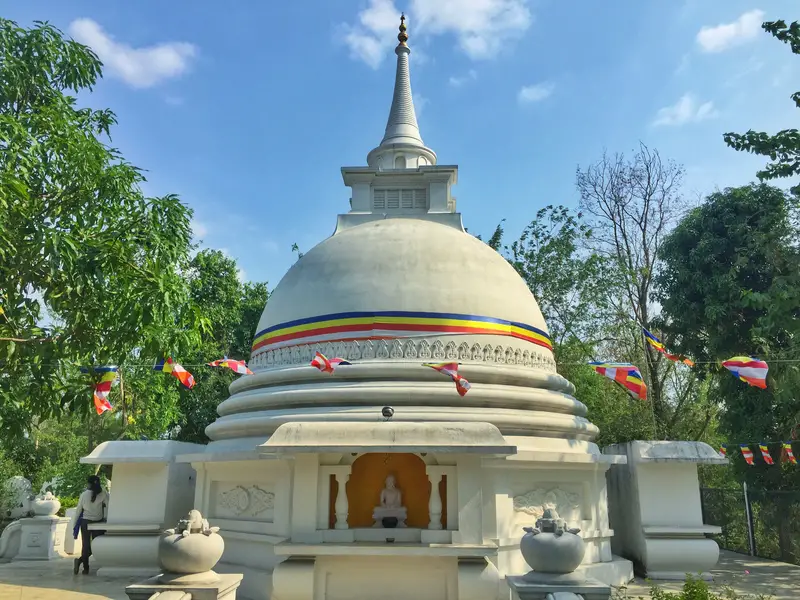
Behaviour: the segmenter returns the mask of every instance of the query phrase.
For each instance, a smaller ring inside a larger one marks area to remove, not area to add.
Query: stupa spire
[[[412,97],[409,67],[409,59],[410,49],[407,44],[408,37],[404,14],[402,14],[399,29],[398,39],[399,43],[395,49],[397,60],[395,83],[392,104],[383,139],[381,145],[401,143],[424,146],[419,130]]]
[[[379,146],[375,148],[368,154],[367,161],[369,166],[380,170],[395,169],[406,169],[436,165],[436,154],[424,145],[416,118],[411,89],[409,66],[410,49],[407,43],[408,37],[404,13],[400,20],[398,39],[398,44],[395,49],[397,60],[393,98],[384,136]]]

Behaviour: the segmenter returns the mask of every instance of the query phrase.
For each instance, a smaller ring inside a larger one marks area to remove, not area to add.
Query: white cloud
[[[739,18],[730,23],[725,23],[714,26],[703,26],[697,35],[697,42],[704,52],[717,53],[752,40],[759,34],[765,13],[760,10],[753,10],[742,14]]]
[[[528,0],[435,0],[411,0],[411,13],[418,22],[420,32],[426,34],[455,34],[460,48],[471,58],[476,59],[491,58],[508,42],[521,36],[528,28],[533,20],[528,5]]]
[[[199,240],[203,239],[207,235],[208,231],[208,227],[203,223],[197,220],[193,219],[191,222],[191,228],[193,232],[194,237]]]
[[[532,19],[527,0],[410,0],[408,24],[413,46],[413,36],[454,35],[462,51],[473,59],[489,58],[497,54],[508,42],[521,36],[530,26]],[[373,68],[377,68],[397,42],[396,37],[400,14],[393,0],[369,0],[369,6],[359,13],[357,25],[344,25],[346,31],[344,42],[350,49],[352,57],[363,61]]]
[[[261,248],[266,251],[272,253],[277,253],[279,249],[277,242],[273,240],[263,240],[261,243]]]
[[[460,87],[469,82],[477,79],[477,73],[474,69],[470,69],[466,75],[458,77],[452,75],[449,79],[449,84],[454,87]]]
[[[418,93],[413,94],[413,102],[415,110],[415,114],[420,118],[429,102],[429,98]]]
[[[700,104],[693,95],[687,93],[682,96],[674,105],[660,108],[653,122],[653,126],[678,126],[694,122],[698,122],[717,117],[718,113],[711,101]]]
[[[197,53],[197,49],[194,45],[184,42],[168,42],[146,47],[135,48],[117,41],[103,30],[99,24],[90,19],[83,18],[73,21],[69,26],[69,32],[75,40],[92,48],[105,65],[107,72],[121,79],[134,88],[146,88],[151,87],[163,81],[180,75],[187,71],[190,61]]]
[[[555,85],[553,83],[546,82],[522,87],[518,93],[518,101],[523,104],[535,103],[543,100],[551,96],[555,89]]]
[[[248,277],[246,271],[242,268],[237,268],[237,279],[238,279],[240,283],[244,283],[248,281]]]
[[[394,5],[393,0],[370,0],[369,6],[358,14],[358,25],[344,25],[347,32],[344,38],[345,43],[350,49],[352,57],[363,61],[371,67],[377,69],[392,46],[397,43],[395,37],[398,31],[400,12]]]

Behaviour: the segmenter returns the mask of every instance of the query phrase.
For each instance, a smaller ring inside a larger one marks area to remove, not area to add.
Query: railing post
[[[746,482],[743,482],[742,486],[743,488],[743,494],[745,506],[748,537],[750,556],[756,556],[756,548],[752,510]]]

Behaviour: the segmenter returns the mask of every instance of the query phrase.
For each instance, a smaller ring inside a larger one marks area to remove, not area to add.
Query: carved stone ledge
[[[509,365],[555,373],[556,365],[554,360],[535,351],[521,350],[517,348],[474,343],[470,346],[464,341],[458,346],[452,340],[445,345],[439,340],[435,340],[432,345],[427,339],[408,339],[404,340],[374,340],[343,342],[326,342],[300,345],[273,350],[262,351],[252,355],[249,364],[250,368],[255,371],[278,367],[309,364],[317,351],[329,357],[340,357],[353,361],[379,360],[384,361],[400,360],[441,361],[450,360],[462,362],[482,362],[501,365]]]

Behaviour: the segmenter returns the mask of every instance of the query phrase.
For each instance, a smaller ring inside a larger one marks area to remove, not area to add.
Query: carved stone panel
[[[581,494],[568,491],[556,487],[554,488],[538,488],[513,497],[514,511],[530,516],[534,520],[542,516],[543,508],[555,508],[559,515],[570,523],[580,519]]]
[[[216,496],[213,500],[214,504],[214,516],[218,518],[228,518],[267,521],[272,521],[275,504],[275,493],[259,485],[247,484],[234,485],[218,482],[216,486]]]

